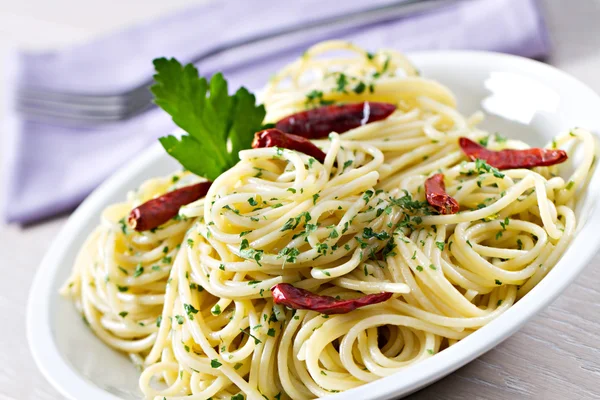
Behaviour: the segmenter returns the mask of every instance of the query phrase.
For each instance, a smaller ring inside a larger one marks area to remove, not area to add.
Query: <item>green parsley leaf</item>
[[[211,362],[211,368],[218,368],[223,364],[221,363],[216,359],[212,359]]]
[[[336,86],[336,91],[342,93],[346,93],[346,85],[348,84],[348,80],[345,74],[343,73],[339,73],[336,83],[337,87]]]
[[[144,267],[140,264],[138,264],[134,272],[133,277],[138,277],[143,274],[144,271]]]
[[[522,250],[523,248],[523,244],[521,240],[522,239],[517,239],[517,242],[518,250]]]
[[[364,82],[360,81],[353,89],[353,90],[356,94],[360,94],[364,92],[366,88],[366,86]]]
[[[192,306],[194,305],[188,304],[184,304],[184,309],[191,321],[192,319],[193,321],[193,314],[197,314],[198,312],[199,311]]]
[[[126,218],[122,218],[118,221],[121,227],[121,230],[124,235],[127,235],[127,223],[125,219]]]
[[[566,190],[568,190],[572,189],[572,188],[574,185],[574,181],[570,180],[567,184],[566,186]]]
[[[156,104],[172,116],[174,122],[187,133],[179,139],[172,135],[166,136],[159,139],[166,151],[192,173],[213,180],[238,162],[238,151],[250,148],[254,132],[260,130],[265,114],[264,106],[256,104],[255,96],[242,86],[233,96],[229,96],[227,82],[220,73],[214,75],[209,82],[204,78],[199,77],[197,69],[191,64],[183,66],[175,59],[158,58],[153,61],[157,73],[154,77],[156,82],[151,88]]]

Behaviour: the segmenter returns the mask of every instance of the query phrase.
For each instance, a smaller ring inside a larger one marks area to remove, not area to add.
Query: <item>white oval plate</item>
[[[27,333],[31,350],[38,366],[49,381],[67,398],[74,400],[140,399],[142,395],[137,386],[138,373],[127,358],[105,346],[87,328],[71,303],[58,295],[59,288],[69,275],[76,254],[88,233],[97,225],[101,211],[106,205],[123,199],[127,191],[138,186],[144,179],[165,174],[179,167],[157,144],[143,153],[99,187],[71,216],[43,260],[31,289],[27,319]],[[456,95],[461,112],[468,114],[480,109],[488,115],[483,127],[492,132],[498,131],[507,136],[522,139],[534,145],[543,145],[560,132],[578,126],[600,133],[600,98],[582,83],[553,67],[531,60],[493,53],[460,51],[413,52],[410,57],[426,77],[436,79],[449,86]],[[498,318],[450,348],[399,373],[349,391],[328,397],[334,399],[380,400],[406,395],[443,377],[489,350],[511,335],[537,313],[550,304],[578,275],[596,252],[600,244],[600,236],[595,232],[600,222],[600,213],[594,206],[600,194],[600,175],[597,164],[586,194],[580,197],[577,212],[579,224],[576,236],[561,260],[542,282],[520,301]]]

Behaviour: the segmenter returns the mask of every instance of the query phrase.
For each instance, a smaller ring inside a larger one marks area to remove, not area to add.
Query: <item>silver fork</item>
[[[73,124],[107,123],[124,120],[140,114],[153,106],[153,96],[149,89],[153,82],[151,77],[143,83],[125,92],[110,94],[63,92],[38,87],[22,86],[16,90],[16,108],[18,112],[30,118]],[[396,4],[376,7],[363,11],[353,12],[300,25],[273,31],[229,42],[211,49],[186,62],[196,64],[224,52],[311,29],[341,29],[352,26],[364,26],[370,23],[396,19],[408,13],[442,6],[461,0],[399,0]]]

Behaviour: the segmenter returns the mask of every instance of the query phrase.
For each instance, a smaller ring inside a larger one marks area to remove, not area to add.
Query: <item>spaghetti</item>
[[[417,70],[400,54],[386,49],[372,54],[350,44],[336,41],[318,44],[276,75],[265,90],[266,122],[275,123],[295,113],[334,103],[385,102],[398,107],[390,116],[312,141],[326,154],[323,161],[294,150],[272,147],[241,150],[239,163],[215,179],[204,198],[184,206],[176,217],[150,231],[136,232],[127,225],[128,212],[150,199],[200,181],[187,171],[147,181],[124,202],[106,208],[101,223],[84,244],[63,293],[73,298],[93,332],[108,345],[129,355],[142,370],[139,386],[147,399],[310,399],[349,389],[386,376],[436,354],[491,321],[532,289],[557,262],[575,232],[575,194],[583,188],[595,157],[593,135],[581,128],[559,135],[547,148],[582,151],[583,156],[569,179],[560,177],[560,165],[499,170],[479,158],[469,159],[458,144],[462,136],[492,151],[512,148],[527,149],[526,143],[490,134],[478,128],[482,113],[465,118],[456,109],[453,94],[439,83],[420,77]],[[273,302],[271,287],[285,283],[329,298],[352,299],[388,292],[379,302],[341,314],[289,308]],[[425,182],[435,175],[435,187],[444,189],[444,205],[460,212],[440,214],[426,202]]]

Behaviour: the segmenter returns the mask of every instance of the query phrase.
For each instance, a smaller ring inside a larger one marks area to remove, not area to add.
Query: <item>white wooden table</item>
[[[600,399],[600,256],[596,256],[580,278],[550,307],[504,343],[446,378],[411,397],[417,399]],[[64,217],[26,228],[0,225],[0,257],[1,265],[0,292],[0,400],[56,400],[62,398],[39,373],[28,350],[25,334],[25,310],[30,283],[41,259],[54,237],[65,221]],[[194,0],[127,0],[25,0],[8,2],[4,0],[0,9],[0,58],[10,46],[17,44],[33,48],[44,48],[86,40],[92,37],[184,6]],[[542,0],[554,47],[554,54],[550,62],[577,77],[600,93],[600,0]]]

